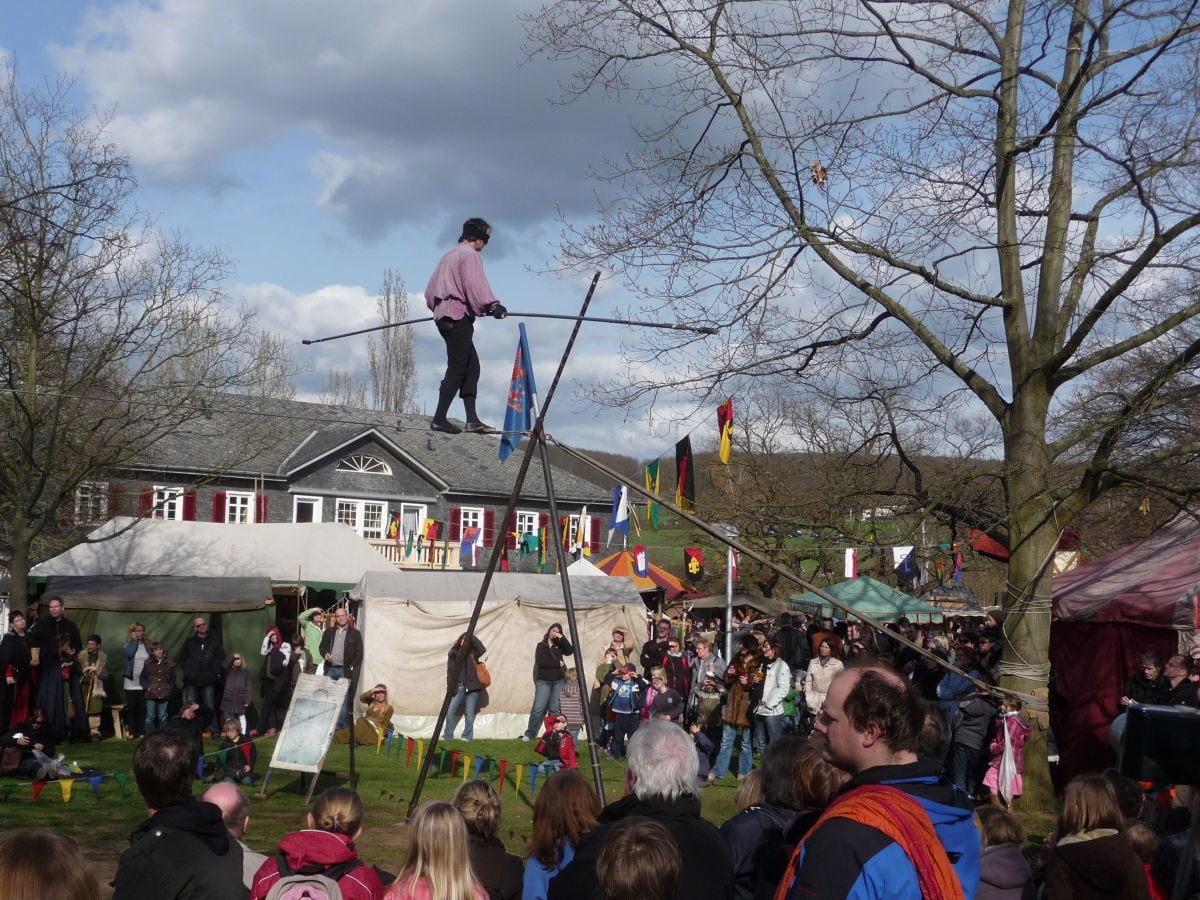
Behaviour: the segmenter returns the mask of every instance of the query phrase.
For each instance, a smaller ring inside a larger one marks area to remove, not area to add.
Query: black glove
[[[507,317],[508,311],[504,305],[497,303],[492,306],[489,314],[496,319],[503,319]]]

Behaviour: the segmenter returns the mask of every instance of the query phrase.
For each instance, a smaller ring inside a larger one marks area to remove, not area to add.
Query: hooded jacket
[[[975,900],[1036,900],[1037,890],[1030,865],[1015,843],[1001,843],[984,848],[980,859],[981,873],[979,889]]]
[[[313,866],[325,869],[357,859],[357,851],[348,836],[325,831],[308,829],[286,835],[279,843],[278,850],[284,855],[292,871],[299,871],[302,867]],[[378,900],[384,895],[384,888],[374,868],[364,864],[350,870],[337,881],[345,900]],[[272,887],[280,878],[276,856],[270,856],[255,875],[249,900],[263,900]]]
[[[789,898],[887,898],[891,900],[918,900],[922,897],[914,867],[903,849],[884,833],[866,824],[846,818],[830,819],[806,837],[793,883],[788,889]],[[968,900],[974,899],[980,881],[980,834],[974,823],[974,810],[966,795],[939,780],[940,762],[922,759],[912,764],[873,767],[851,778],[842,788],[841,794],[866,784],[893,785],[917,801],[927,815]]]
[[[1081,836],[1071,835],[1058,841],[1047,866],[1043,894],[1044,900],[1101,900],[1105,898],[1121,898],[1125,900],[1150,900],[1148,881],[1143,867],[1124,835],[1103,828],[1098,836],[1088,837],[1089,832]]]
[[[242,870],[243,850],[230,835],[223,822],[220,809],[215,804],[194,800],[160,810],[142,823],[130,837],[130,848],[121,855],[113,885],[113,900],[208,900],[212,898],[246,898]]]

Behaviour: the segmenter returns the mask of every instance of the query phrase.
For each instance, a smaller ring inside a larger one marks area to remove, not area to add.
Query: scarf
[[[918,802],[900,789],[886,785],[862,785],[837,798],[824,812],[795,848],[772,900],[787,900],[805,841],[829,819],[844,818],[859,822],[880,831],[899,845],[913,865],[924,900],[964,900],[964,892],[928,816]]]

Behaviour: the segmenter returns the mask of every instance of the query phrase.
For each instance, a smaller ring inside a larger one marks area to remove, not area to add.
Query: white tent
[[[203,594],[206,580],[227,593],[230,585],[220,588],[216,579],[266,579],[278,583],[303,583],[315,589],[330,588],[345,590],[357,583],[365,571],[388,568],[391,563],[347,525],[331,523],[232,524],[118,517],[93,530],[87,541],[31,568],[31,577],[49,577],[48,592],[94,603],[98,595],[111,595],[118,600],[156,587],[152,578],[168,578],[171,591]],[[264,598],[260,581],[254,588],[258,606]]]
[[[447,653],[467,625],[484,576],[478,572],[371,571],[351,590],[351,597],[360,601],[359,624],[364,633],[365,655],[359,692],[376,683],[387,684],[395,710],[394,725],[404,735],[430,737],[446,690]],[[484,657],[493,680],[481,701],[474,731],[477,738],[515,738],[526,728],[534,687],[532,673],[535,646],[552,624],[560,623],[569,637],[560,578],[556,575],[496,573],[488,589],[475,633],[488,649]],[[614,627],[622,625],[631,636],[645,633],[645,605],[630,578],[595,577],[571,577],[572,596],[581,643],[567,666],[579,665],[579,680],[586,698],[596,665]]]

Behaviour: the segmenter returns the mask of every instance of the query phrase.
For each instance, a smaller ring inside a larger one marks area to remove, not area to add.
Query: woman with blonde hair
[[[303,869],[305,874],[323,874],[336,881],[345,900],[381,900],[385,891],[376,871],[359,860],[355,842],[362,833],[363,805],[357,793],[351,788],[336,787],[325,790],[314,800],[307,815],[307,828],[287,835],[278,844],[278,854],[267,859],[254,876],[248,900],[263,900],[280,878]]]
[[[487,892],[474,876],[468,850],[468,827],[458,809],[446,802],[432,801],[419,805],[410,823],[406,855],[395,881],[384,900],[488,900]]]
[[[521,895],[523,879],[523,865],[520,858],[508,852],[498,836],[502,808],[499,796],[486,781],[472,780],[463,783],[454,793],[451,802],[464,817],[468,834],[468,852],[474,872],[491,897],[501,900],[517,900]]]
[[[577,847],[583,836],[596,827],[601,809],[595,790],[576,769],[564,769],[551,776],[537,794],[534,802],[531,839],[529,847],[530,855],[525,864],[522,900],[546,900],[550,880],[572,861]]]
[[[1084,900],[1119,897],[1128,900],[1149,900],[1150,894],[1145,872],[1132,846],[1122,833],[1123,820],[1112,784],[1099,773],[1076,776],[1066,787],[1057,829],[1057,836],[1047,868],[1043,896],[1044,900]]]
[[[387,686],[380,682],[360,695],[359,702],[365,705],[364,714],[355,721],[352,734],[357,745],[375,746],[383,739],[390,728],[394,709],[390,702]],[[333,742],[349,744],[351,737],[351,729],[346,728],[337,730],[333,737]]]

